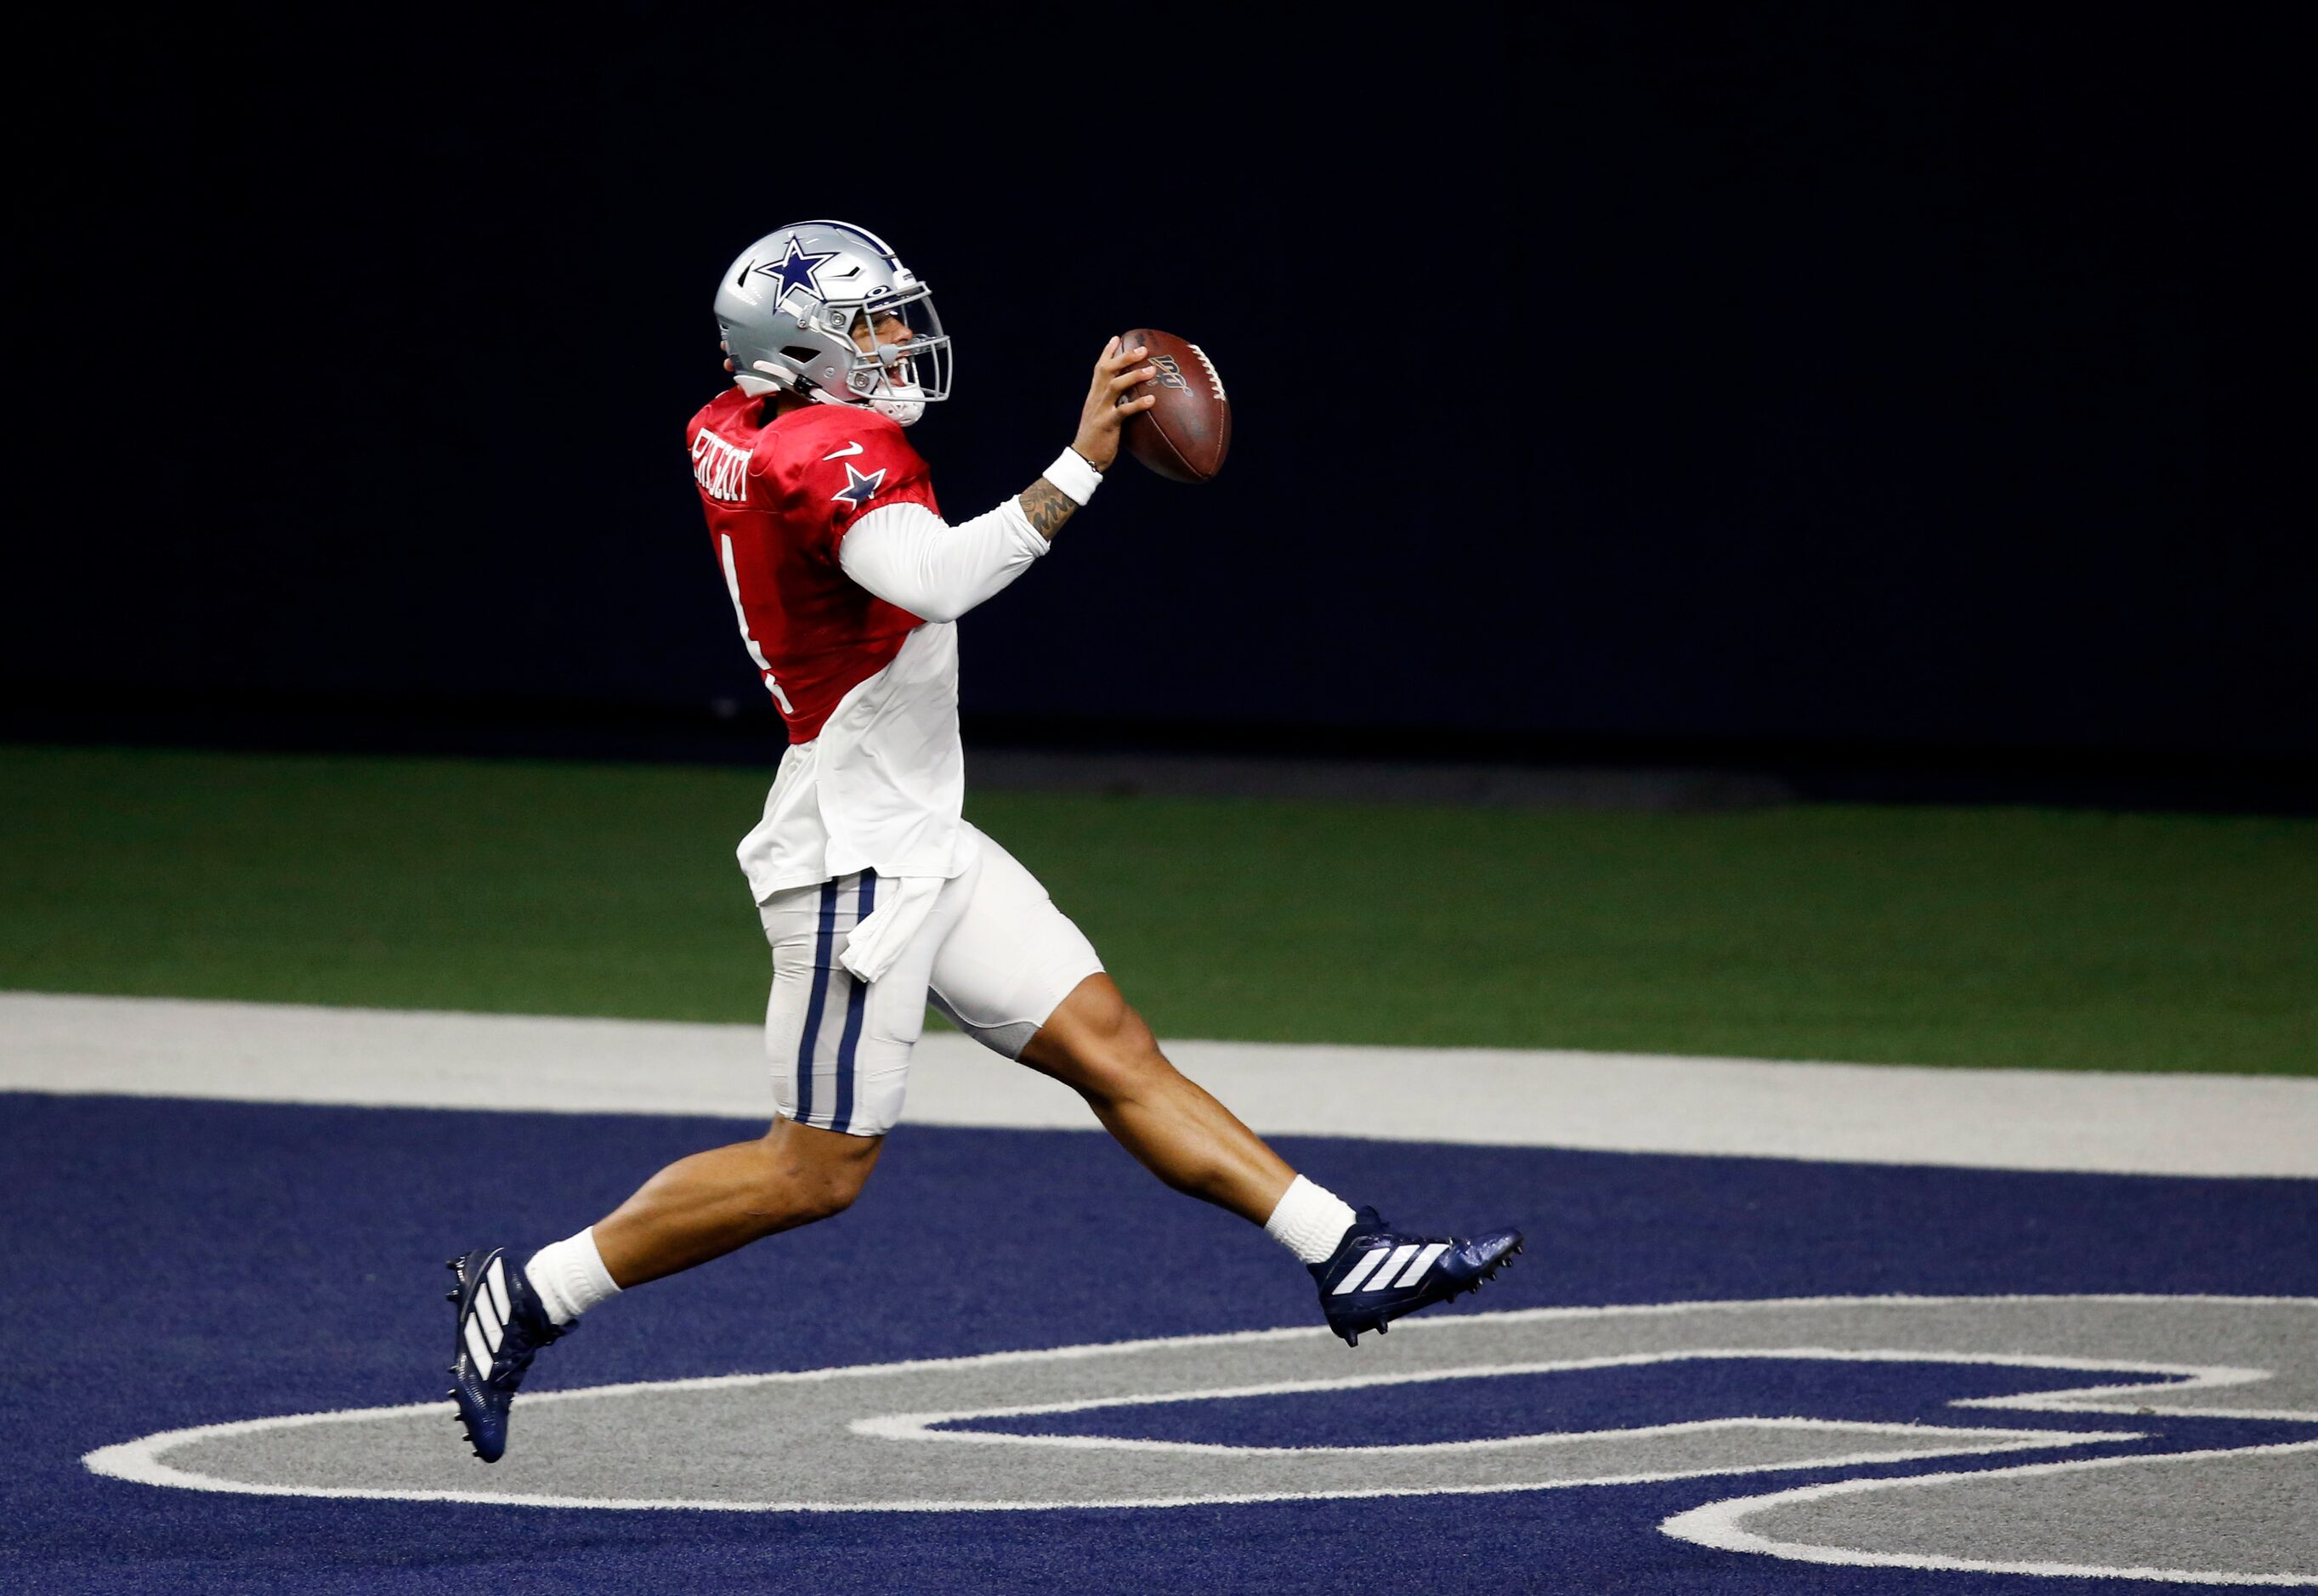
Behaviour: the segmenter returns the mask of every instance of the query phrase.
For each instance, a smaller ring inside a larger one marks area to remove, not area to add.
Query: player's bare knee
[[[869,1137],[848,1137],[854,1146],[847,1149],[843,1155],[823,1161],[818,1169],[823,1217],[832,1216],[849,1207],[861,1194],[876,1165],[879,1139]]]
[[[868,1175],[867,1165],[834,1167],[818,1171],[818,1182],[809,1188],[815,1218],[826,1219],[842,1213],[852,1206],[866,1185]]]
[[[766,1153],[765,1186],[767,1201],[793,1215],[800,1224],[831,1217],[847,1210],[859,1196],[875,1167],[883,1138],[848,1135],[801,1126],[786,1120],[777,1122],[763,1142]]]
[[[857,1199],[867,1182],[870,1167],[866,1163],[840,1164],[781,1160],[768,1167],[760,1201],[766,1213],[778,1216],[781,1228],[826,1220],[844,1212]]]
[[[1100,1101],[1130,1100],[1146,1097],[1176,1077],[1174,1068],[1161,1051],[1151,1030],[1137,1012],[1121,1000],[1105,1026],[1073,1038],[1071,1052],[1076,1077],[1073,1083],[1086,1096]]]

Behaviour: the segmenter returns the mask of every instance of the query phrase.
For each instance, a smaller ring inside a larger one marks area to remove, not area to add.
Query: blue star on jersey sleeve
[[[831,502],[841,502],[857,511],[865,506],[880,489],[887,474],[886,468],[881,468],[866,474],[859,471],[848,461],[844,465],[848,479],[847,485],[831,496]]]

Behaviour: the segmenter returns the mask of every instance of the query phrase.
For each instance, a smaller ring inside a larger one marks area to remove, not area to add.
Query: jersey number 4
[[[785,715],[794,715],[794,710],[750,632],[740,590],[732,541],[729,534],[720,534],[721,560],[723,575],[742,639],[750,657],[760,671],[764,684]]]

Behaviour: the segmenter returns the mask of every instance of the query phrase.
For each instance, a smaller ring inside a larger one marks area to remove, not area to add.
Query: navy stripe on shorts
[[[835,1099],[831,1128],[849,1132],[850,1128],[855,1095],[856,1054],[863,1023],[868,983],[849,977],[846,1010],[838,1054]],[[876,874],[866,871],[860,874],[857,909],[854,922],[857,926],[874,912]]]
[[[831,968],[835,964],[834,945],[839,882],[833,879],[822,883],[819,925],[810,999],[801,1034],[796,1065],[796,1119],[801,1123],[811,1123],[813,1058]]]

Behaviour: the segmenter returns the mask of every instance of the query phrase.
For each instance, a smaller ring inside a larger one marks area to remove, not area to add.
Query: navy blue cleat
[[[1308,1267],[1317,1284],[1329,1329],[1352,1346],[1370,1329],[1383,1333],[1391,1320],[1479,1288],[1523,1250],[1523,1239],[1519,1230],[1495,1230],[1470,1240],[1427,1238],[1392,1232],[1373,1207],[1359,1208],[1354,1224],[1325,1262]]]
[[[478,1249],[447,1262],[459,1285],[446,1296],[457,1308],[456,1354],[449,1370],[454,1382],[448,1394],[457,1404],[458,1417],[477,1457],[487,1463],[497,1461],[505,1452],[511,1403],[537,1349],[561,1338],[571,1327],[556,1328],[537,1298],[519,1265],[511,1269],[504,1249]]]

